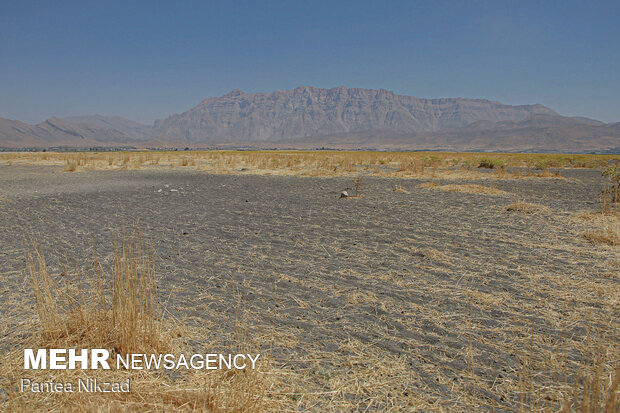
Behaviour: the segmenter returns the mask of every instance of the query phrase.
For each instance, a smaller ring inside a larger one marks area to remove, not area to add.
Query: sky
[[[566,116],[585,116],[608,122],[620,121],[620,1],[473,1],[320,1],[130,1],[58,1],[0,0],[0,116],[35,124],[47,118],[89,114],[118,115],[145,123],[186,111],[208,97],[220,96],[236,88],[248,92],[268,92],[308,85],[327,88],[340,86],[390,90],[396,93],[424,98],[457,97],[492,99],[509,104],[543,104]]]

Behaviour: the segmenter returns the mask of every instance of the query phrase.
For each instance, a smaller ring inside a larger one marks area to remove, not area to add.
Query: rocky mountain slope
[[[154,134],[159,137],[191,142],[254,141],[276,141],[281,139],[355,132],[382,129],[389,129],[404,133],[425,132],[460,127],[479,120],[493,121],[520,120],[535,114],[557,114],[552,110],[541,105],[512,106],[486,100],[468,99],[423,99],[395,94],[385,90],[374,90],[342,87],[329,89],[310,87],[299,87],[293,90],[248,94],[237,89],[219,98],[207,98],[195,107],[183,113],[154,122]]]
[[[300,87],[293,90],[250,94],[235,90],[221,97],[206,99],[190,110],[155,122],[151,127],[124,118],[95,115],[48,119],[36,125],[0,118],[0,147],[110,146],[161,147],[184,147],[239,146],[293,148],[313,148],[320,147],[347,148],[523,151],[620,151],[620,122],[611,124],[581,117],[564,117],[542,105],[511,106],[488,100],[455,98],[451,99],[423,99],[395,94],[386,90],[350,89],[343,87],[328,89]]]
[[[93,126],[105,129],[113,129],[129,137],[137,139],[149,139],[152,135],[152,126],[143,124],[118,116],[87,115],[85,116],[76,116],[64,118],[67,121],[85,127]]]
[[[102,146],[134,143],[136,140],[117,130],[90,124],[77,124],[58,118],[53,117],[35,125],[31,125],[13,120],[0,118],[0,146],[11,147],[27,147],[74,146],[78,147],[97,146]]]
[[[495,122],[483,121],[474,122],[464,127],[447,129],[435,132],[427,132],[407,134],[384,130],[376,130],[363,133],[350,133],[321,136],[285,141],[280,142],[284,145],[311,147],[324,146],[329,147],[350,148],[361,145],[371,147],[379,141],[385,147],[416,149],[447,150],[538,151],[585,152],[615,149],[620,152],[620,128],[615,124],[607,124],[590,119],[577,117],[565,117],[557,115],[535,115],[523,120]]]

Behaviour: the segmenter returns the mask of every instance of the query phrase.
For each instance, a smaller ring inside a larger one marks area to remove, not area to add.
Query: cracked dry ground
[[[526,397],[551,403],[562,385],[572,385],[583,361],[591,355],[593,336],[606,339],[608,361],[617,365],[619,344],[619,247],[596,246],[579,236],[589,225],[575,218],[579,212],[597,210],[602,182],[599,171],[564,170],[565,179],[522,179],[495,182],[512,196],[444,192],[417,187],[423,180],[364,177],[361,198],[338,199],[340,191],[351,186],[351,177],[311,178],[240,175],[213,175],[183,171],[89,171],[65,174],[57,167],[0,166],[0,237],[2,338],[4,350],[28,330],[36,311],[25,278],[23,234],[33,232],[54,270],[64,253],[86,267],[95,241],[105,264],[111,262],[112,233],[138,220],[144,236],[154,247],[162,300],[168,315],[208,333],[188,339],[196,350],[231,351],[235,341],[235,324],[245,329],[249,350],[271,355],[273,368],[292,409],[331,410],[464,410],[473,406],[477,410],[514,411]],[[514,198],[547,206],[549,211],[531,215],[505,211]],[[406,192],[391,190],[399,183]]]

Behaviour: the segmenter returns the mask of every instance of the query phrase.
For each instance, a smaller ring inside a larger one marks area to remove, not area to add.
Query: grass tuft
[[[497,169],[504,168],[505,164],[504,160],[500,159],[482,158],[479,162],[478,168],[494,169]]]
[[[60,275],[51,273],[36,242],[31,241],[26,256],[29,277],[35,300],[40,327],[39,334],[25,335],[16,348],[0,357],[0,411],[161,411],[250,412],[279,409],[281,401],[276,397],[268,395],[266,389],[273,386],[273,377],[265,375],[269,360],[263,361],[256,370],[178,370],[173,374],[160,370],[55,370],[53,376],[47,370],[30,370],[27,377],[38,382],[77,382],[77,379],[95,378],[101,381],[131,381],[130,393],[52,393],[20,392],[19,383],[24,374],[22,357],[24,348],[106,348],[113,354],[129,354],[196,353],[186,346],[187,336],[178,333],[182,326],[165,322],[161,316],[155,272],[154,255],[144,245],[138,229],[129,234],[124,233],[120,239],[114,239],[113,262],[110,276],[105,274],[95,251],[93,270],[89,275],[78,269],[67,270],[66,266]],[[237,346],[241,349],[246,344],[239,342]]]
[[[66,159],[65,162],[63,170],[65,172],[73,172],[77,171],[78,165],[78,161],[70,159]]]
[[[450,192],[457,192],[473,194],[504,195],[502,196],[509,195],[509,193],[498,188],[494,187],[487,186],[474,184],[464,184],[460,185],[454,184],[442,185],[437,183],[429,182],[427,183],[423,183],[417,186],[421,188],[432,189]]]
[[[120,354],[159,352],[169,348],[161,334],[160,320],[156,318],[157,306],[157,287],[154,272],[153,255],[146,252],[138,230],[130,235],[124,235],[120,242],[114,239],[114,263],[111,283],[103,273],[95,251],[94,266],[95,277],[88,280],[80,269],[69,270],[66,266],[62,275],[64,287],[49,273],[45,260],[35,243],[31,243],[31,252],[27,253],[28,270],[42,329],[43,345],[51,347],[58,346],[65,346],[91,348],[109,348]]]
[[[525,214],[544,213],[550,211],[547,207],[542,205],[524,202],[517,202],[506,206],[505,210],[509,212],[520,212]]]
[[[612,246],[620,245],[620,238],[617,233],[616,233],[610,229],[603,230],[596,230],[584,232],[582,235],[583,238],[593,243],[598,244],[604,244]]]

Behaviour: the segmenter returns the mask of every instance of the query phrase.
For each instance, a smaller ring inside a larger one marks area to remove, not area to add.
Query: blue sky
[[[616,1],[303,1],[108,1],[104,2],[0,0],[0,116],[35,123],[48,117],[87,114],[120,115],[146,123],[189,109],[206,97],[219,96],[237,87],[247,92],[267,92],[309,85],[328,88],[338,86],[384,89],[419,97],[459,97],[486,98],[512,104],[542,103],[565,115],[582,115],[606,121],[620,121],[620,2]]]

